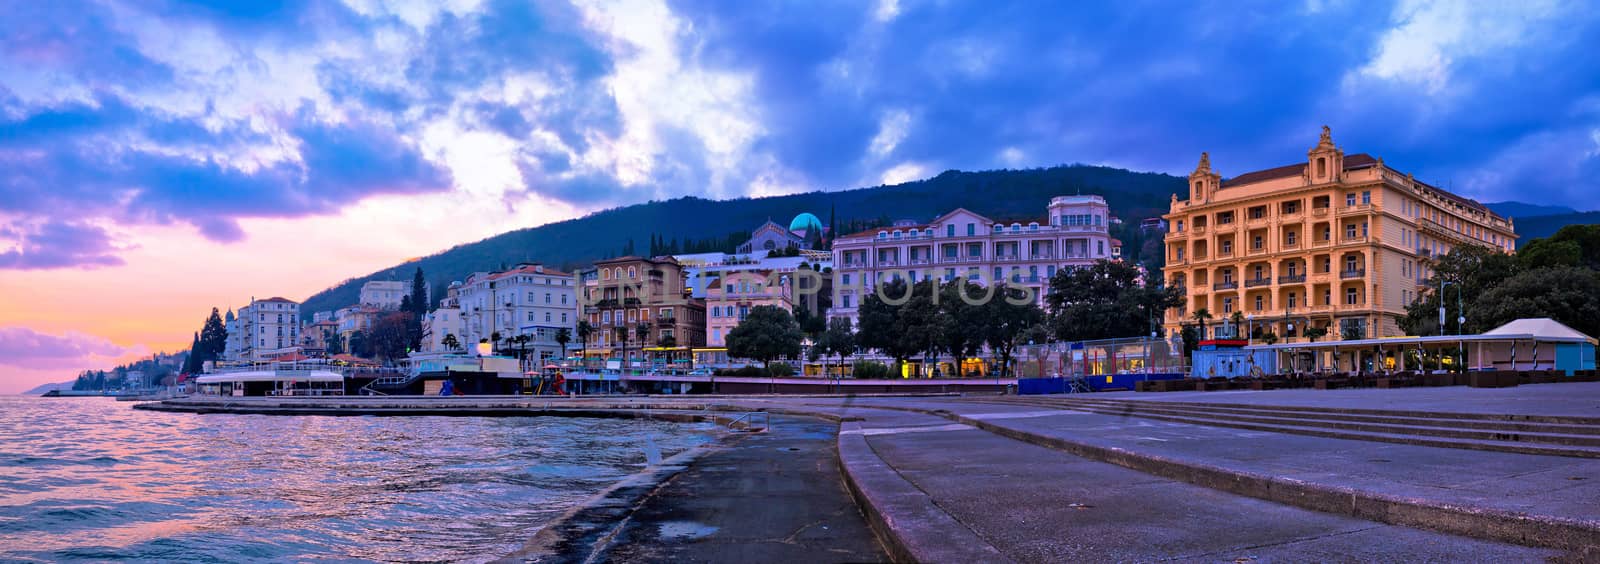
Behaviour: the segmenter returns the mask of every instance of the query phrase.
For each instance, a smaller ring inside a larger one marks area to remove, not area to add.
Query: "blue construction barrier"
[[[1164,373],[1142,374],[1095,375],[1084,377],[1084,381],[1089,389],[1096,392],[1111,389],[1119,389],[1134,390],[1136,381],[1175,380],[1183,379],[1186,375],[1179,373]],[[1071,389],[1070,378],[1020,378],[1017,382],[1018,395],[1038,395],[1067,393]]]

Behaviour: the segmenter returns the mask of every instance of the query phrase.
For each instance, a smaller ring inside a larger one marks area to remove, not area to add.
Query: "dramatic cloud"
[[[92,3],[28,2],[0,15],[0,270],[113,266],[138,242],[121,239],[142,227],[180,225],[213,242],[248,238],[242,219],[330,216],[379,196],[441,195],[487,203],[508,213],[555,204],[578,210],[689,194],[730,197],[899,182],[955,168],[1029,167],[1077,161],[1184,174],[1203,150],[1226,175],[1299,159],[1324,123],[1347,150],[1373,153],[1420,178],[1490,201],[1514,198],[1589,208],[1600,164],[1600,60],[1589,53],[1600,40],[1599,14],[1580,3],[1554,0],[1508,4],[1415,0],[1379,5],[1339,2],[1269,3],[1257,5],[903,2],[732,3],[697,0],[466,1],[430,2],[375,0],[209,3],[111,0]]]
[[[144,346],[125,347],[117,345],[104,338],[69,331],[62,335],[53,335],[36,332],[26,327],[0,327],[0,364],[29,369],[74,369],[87,368],[119,357],[146,353]]]

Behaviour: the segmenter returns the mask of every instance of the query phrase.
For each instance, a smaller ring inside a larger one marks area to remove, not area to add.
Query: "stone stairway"
[[[1014,404],[1077,410],[1106,415],[1128,416],[1169,422],[1357,440],[1439,447],[1586,458],[1600,458],[1600,418],[1561,416],[1511,416],[1505,415],[1252,405],[1198,402],[1154,401],[1041,396],[1005,398],[997,401]]]

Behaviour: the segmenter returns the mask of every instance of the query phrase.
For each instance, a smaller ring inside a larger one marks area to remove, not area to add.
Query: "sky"
[[[1299,161],[1325,123],[1346,151],[1372,153],[1421,179],[1483,201],[1516,200],[1593,209],[1600,169],[1600,15],[1582,2],[1021,2],[854,0],[836,2],[388,0],[219,2],[65,0],[12,3],[0,13],[0,393],[12,393],[155,352],[185,348],[211,307],[239,307],[254,297],[304,298],[337,282],[461,243],[619,205],[682,195],[738,197],[897,183],[956,169],[1020,168],[1078,162],[1187,175],[1204,150],[1225,176]]]

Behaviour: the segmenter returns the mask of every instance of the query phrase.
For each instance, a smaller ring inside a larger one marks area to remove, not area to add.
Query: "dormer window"
[[[1036,222],[1031,222],[1028,226],[1029,231],[1038,231],[1040,225]]]
[[[892,234],[892,238],[897,240],[902,238],[902,231],[898,230],[894,230]]]
[[[993,232],[997,234],[1003,233],[1004,227],[1000,224],[993,224]]]
[[[887,239],[888,235],[886,231],[879,231],[877,234],[877,238],[881,240],[883,239]]]

